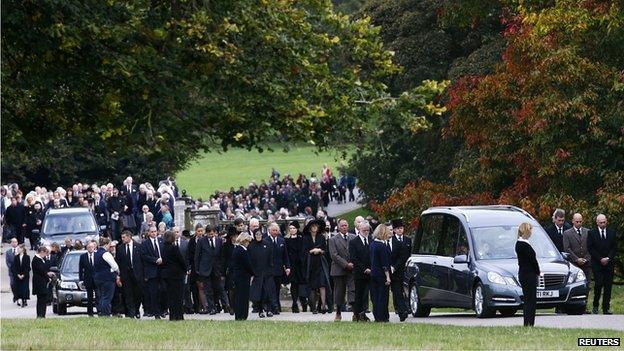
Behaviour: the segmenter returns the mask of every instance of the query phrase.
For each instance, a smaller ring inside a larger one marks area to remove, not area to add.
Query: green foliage
[[[490,73],[499,61],[506,42],[499,34],[501,27],[498,17],[493,16],[467,29],[460,24],[444,22],[447,3],[437,0],[376,0],[368,4],[358,16],[370,16],[373,23],[381,26],[381,33],[387,46],[395,52],[395,59],[403,68],[402,74],[391,77],[389,84],[393,92],[413,89],[427,79],[437,80],[456,79],[458,75],[469,74],[477,75]],[[351,169],[358,177],[366,201],[383,201],[393,192],[418,179],[426,179],[438,182],[448,182],[455,155],[461,146],[458,140],[451,137],[442,137],[443,130],[448,124],[448,114],[444,113],[440,116],[421,114],[426,117],[411,121],[393,113],[380,114],[377,132],[361,140],[358,151],[352,156]]]
[[[47,185],[72,182],[77,180],[94,181],[114,177],[118,180],[130,173],[141,179],[154,180],[182,169],[201,150],[237,147],[262,149],[280,141],[303,141],[324,148],[367,123],[354,100],[374,100],[388,96],[380,79],[398,71],[390,53],[384,50],[377,30],[365,19],[355,21],[332,12],[330,1],[176,1],[94,1],[50,0],[27,2],[10,0],[2,2],[2,112],[3,118],[2,141],[3,161],[2,176],[5,181],[20,181],[27,187],[35,183]]]
[[[492,74],[479,77],[464,76],[451,87],[448,106],[452,114],[447,133],[463,142],[450,174],[453,184],[441,186],[428,196],[421,195],[437,186],[422,182],[404,189],[378,208],[380,212],[394,215],[408,210],[410,218],[414,218],[414,204],[418,199],[421,208],[434,204],[440,205],[497,203],[519,205],[546,222],[555,207],[584,214],[587,226],[594,226],[595,214],[604,213],[624,239],[624,123],[624,59],[621,54],[624,47],[624,7],[616,2],[589,2],[574,0],[558,0],[550,7],[518,5],[517,14],[509,21],[504,33],[508,41],[503,61]],[[619,248],[618,273],[624,275],[624,250]]]

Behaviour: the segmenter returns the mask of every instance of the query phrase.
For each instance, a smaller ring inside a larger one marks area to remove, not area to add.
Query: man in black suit
[[[369,236],[370,228],[370,224],[365,220],[359,223],[359,232],[358,236],[349,241],[349,251],[350,259],[354,266],[355,300],[353,308],[353,321],[370,321],[365,312],[368,306],[368,300],[367,296],[369,287],[371,270],[370,249],[370,240]]]
[[[161,280],[162,257],[161,250],[163,244],[162,240],[157,238],[157,230],[155,226],[151,226],[148,231],[148,238],[142,242],[140,253],[143,265],[143,278],[145,282],[144,308],[145,312],[144,316],[149,317],[154,317],[157,319],[164,317],[164,311],[162,311],[160,302],[163,294],[161,289],[162,285]]]
[[[46,258],[50,251],[44,246],[40,246],[32,260],[32,270],[33,274],[32,281],[32,293],[37,296],[36,310],[37,314],[37,318],[45,318],[48,298],[49,300],[49,293],[48,284],[50,280],[54,275],[54,273],[50,272],[50,266],[49,262]]]
[[[217,313],[214,298],[218,297],[225,311],[229,313],[229,305],[227,296],[224,290],[224,284],[225,278],[222,273],[223,271],[221,260],[222,240],[217,234],[216,228],[210,225],[206,226],[206,235],[198,241],[197,246],[195,250],[194,265],[202,285],[205,296],[206,304],[203,311],[213,315]]]
[[[393,236],[390,238],[389,243],[391,251],[391,287],[394,307],[396,312],[399,316],[401,321],[404,321],[407,317],[409,310],[405,296],[404,281],[405,283],[405,269],[406,263],[410,256],[411,252],[411,239],[403,235],[404,229],[404,224],[402,219],[396,219],[392,221]]]
[[[198,241],[203,237],[204,233],[204,227],[200,224],[196,224],[194,236],[190,238],[187,249],[187,257],[189,264],[189,268],[190,272],[189,277],[189,285],[193,302],[193,312],[198,313],[202,311],[205,304],[205,295],[200,295],[200,291],[199,286],[203,284],[198,280],[197,269],[196,271],[194,264],[194,259]]]
[[[617,243],[616,238],[617,235],[614,229],[607,227],[607,217],[603,214],[599,214],[596,219],[597,227],[589,232],[587,246],[591,257],[591,261],[594,278],[594,293],[593,308],[592,312],[597,315],[601,293],[604,287],[603,303],[602,306],[603,314],[613,314],[610,310],[610,303],[612,286],[614,274],[614,261]]]
[[[274,314],[280,314],[281,310],[281,306],[279,298],[280,295],[281,285],[286,282],[287,276],[290,276],[290,263],[284,239],[280,234],[280,229],[278,223],[273,222],[268,225],[269,239],[273,246],[273,276],[275,284],[275,293],[273,296],[274,301],[272,302],[273,306],[277,306],[273,313]]]
[[[119,266],[122,285],[126,316],[130,318],[140,318],[140,314],[139,310],[142,299],[143,281],[143,266],[141,256],[141,248],[132,240],[132,231],[124,230],[121,235],[123,244],[117,248],[115,257]]]
[[[562,209],[556,209],[553,214],[552,219],[553,223],[546,228],[546,232],[556,247],[559,252],[564,252],[563,239],[563,235],[565,231],[571,228],[571,225],[565,221],[565,211]]]
[[[175,237],[174,245],[178,248],[181,254],[185,261],[187,268],[189,268],[189,271],[186,276],[183,280],[183,307],[186,313],[192,312],[193,306],[191,294],[189,282],[190,268],[190,262],[188,254],[189,248],[189,239],[185,236],[181,234],[183,234],[178,226],[175,226],[171,229]],[[186,235],[190,235],[187,229],[186,231],[185,230]]]
[[[96,305],[97,299],[96,292],[96,288],[94,280],[94,264],[95,260],[94,253],[98,245],[93,241],[89,241],[86,246],[87,252],[81,255],[79,261],[79,279],[82,283],[87,293],[87,312],[89,316],[93,316],[93,306]]]

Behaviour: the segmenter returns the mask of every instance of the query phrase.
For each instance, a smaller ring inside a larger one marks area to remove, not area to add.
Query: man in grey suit
[[[348,222],[341,218],[338,223],[338,231],[340,232],[329,240],[329,247],[330,255],[332,260],[330,272],[334,282],[334,300],[336,307],[335,321],[339,321],[342,319],[341,314],[341,309],[345,302],[345,297],[349,284],[353,279],[352,271],[354,266],[350,261],[350,256],[348,246],[349,239],[348,230]]]
[[[13,300],[14,304],[18,299],[16,297],[15,284],[13,275],[12,270],[16,249],[18,245],[18,241],[16,238],[12,238],[10,242],[11,247],[5,252],[5,258],[8,269],[9,278],[11,290],[13,294]]]
[[[590,284],[591,264],[591,257],[587,245],[587,241],[589,229],[582,226],[583,222],[583,218],[581,214],[575,213],[572,221],[573,227],[565,231],[563,237],[563,241],[564,251],[570,255],[571,262],[581,269],[582,269],[586,276],[588,289]]]

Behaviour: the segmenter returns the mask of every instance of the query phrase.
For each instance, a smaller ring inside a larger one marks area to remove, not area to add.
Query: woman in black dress
[[[232,278],[235,289],[234,310],[235,320],[245,320],[248,318],[250,294],[250,281],[254,273],[252,267],[247,248],[252,239],[248,233],[244,232],[237,236],[237,244],[234,249],[231,260],[232,274]]]
[[[224,241],[221,253],[222,253],[222,263],[224,268],[225,276],[225,284],[224,288],[228,296],[228,300],[232,303],[235,299],[234,292],[234,287],[232,275],[232,262],[231,258],[235,247],[237,238],[239,233],[233,225],[229,225],[227,228],[227,235]],[[230,308],[230,314],[234,316],[234,311]]]
[[[18,302],[21,307],[25,307],[30,296],[29,284],[30,272],[31,269],[30,264],[30,257],[27,255],[25,243],[18,246],[17,253],[14,258],[12,269],[15,285],[15,298],[19,300],[21,299],[21,304]]]
[[[175,234],[169,230],[164,233],[164,245],[161,252],[162,260],[162,270],[161,275],[165,283],[169,309],[169,320],[183,320],[183,290],[184,286],[183,282],[188,270],[186,262],[179,249],[175,244]]]
[[[251,300],[254,304],[254,307],[258,309],[259,317],[264,318],[266,313],[266,317],[273,317],[273,312],[278,306],[273,306],[274,300],[273,298],[275,289],[275,284],[273,278],[273,245],[263,239],[263,232],[259,229],[254,232],[254,239],[249,246],[249,256],[254,273],[254,277],[251,286],[250,296]]]
[[[291,266],[291,273],[289,277],[290,285],[290,291],[293,303],[292,308],[292,313],[299,313],[298,299],[300,301],[303,312],[307,312],[307,296],[309,295],[305,288],[305,282],[304,259],[307,255],[303,250],[303,238],[300,234],[299,229],[299,223],[296,221],[292,221],[288,227],[288,234],[285,239],[286,248]]]
[[[523,223],[519,226],[518,233],[518,241],[516,242],[515,249],[517,255],[519,268],[519,280],[522,288],[524,299],[523,312],[524,322],[524,326],[534,326],[536,307],[536,295],[538,278],[540,274],[540,269],[536,257],[536,253],[528,241],[532,233],[532,226],[528,223]]]
[[[326,313],[328,309],[326,297],[327,291],[330,287],[329,282],[329,269],[324,255],[327,250],[327,243],[323,233],[325,229],[325,222],[321,220],[312,220],[305,227],[303,233],[303,249],[305,257],[306,273],[305,277],[310,291],[310,307],[313,313],[317,314],[317,304],[318,298],[320,295],[321,307],[321,313]]]

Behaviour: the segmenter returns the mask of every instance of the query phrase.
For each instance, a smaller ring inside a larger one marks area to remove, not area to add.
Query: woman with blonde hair
[[[521,223],[518,229],[518,241],[516,242],[515,249],[518,259],[519,271],[518,275],[520,284],[522,288],[524,299],[523,312],[524,322],[524,326],[533,326],[535,321],[536,304],[537,284],[540,273],[540,269],[536,257],[536,253],[528,241],[532,233],[532,228],[531,223]]]
[[[232,254],[231,263],[234,288],[235,288],[235,299],[234,306],[235,320],[247,320],[249,310],[250,288],[250,281],[254,273],[253,270],[247,248],[252,240],[252,237],[246,232],[241,232],[236,239],[236,246]]]
[[[371,281],[370,290],[373,307],[373,314],[376,322],[389,322],[389,312],[388,308],[389,300],[389,289],[391,281],[391,254],[387,242],[390,238],[391,234],[390,228],[384,224],[378,225],[373,234],[374,240],[371,245]]]

